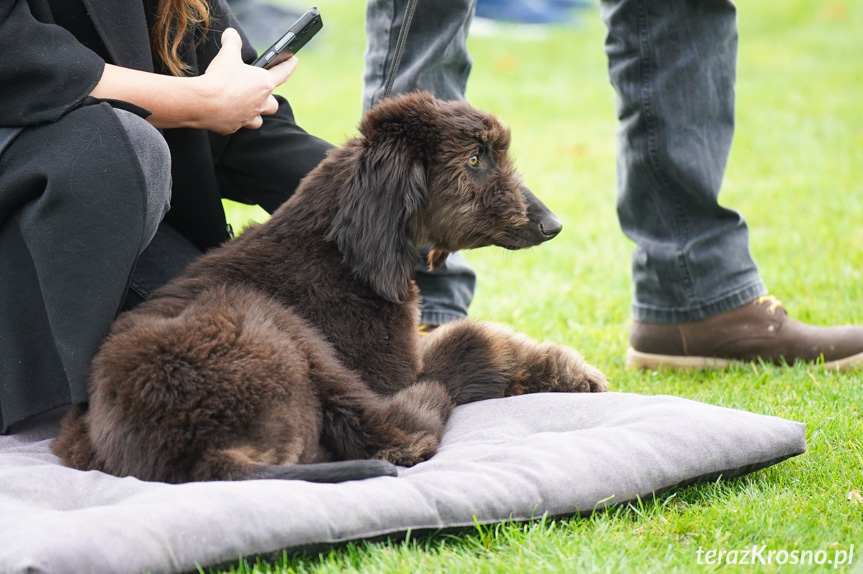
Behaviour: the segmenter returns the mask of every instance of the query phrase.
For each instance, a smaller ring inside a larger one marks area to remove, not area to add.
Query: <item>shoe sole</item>
[[[626,368],[636,370],[662,370],[677,371],[720,370],[735,366],[745,366],[750,363],[746,361],[709,357],[665,355],[645,353],[636,350],[630,347],[627,351],[626,362]],[[809,363],[813,367],[822,370],[845,372],[863,370],[863,352],[845,358],[823,363],[817,362]]]

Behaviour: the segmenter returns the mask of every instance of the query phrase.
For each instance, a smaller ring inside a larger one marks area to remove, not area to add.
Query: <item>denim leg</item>
[[[471,59],[466,46],[468,31],[475,9],[476,0],[425,0],[418,3],[412,22],[399,69],[393,88],[393,94],[420,89],[429,91],[440,99],[464,99],[466,85],[471,66]],[[439,324],[465,317],[474,293],[476,278],[473,270],[458,252],[450,255],[445,266],[434,272],[429,272],[426,265],[417,266],[416,281],[422,297],[422,323]],[[367,47],[365,53],[363,108],[367,110],[382,97],[408,0],[368,0],[366,20]]]
[[[415,279],[420,290],[421,300],[421,323],[425,324],[438,325],[467,317],[468,309],[473,297],[476,281],[475,273],[459,252],[450,254],[444,267],[433,272],[429,272],[426,265],[422,264],[417,267]],[[421,248],[421,254],[425,257],[429,251]]]
[[[475,9],[476,0],[425,0],[418,2],[410,28],[399,69],[392,93],[401,93],[419,89],[429,91],[439,98],[448,100],[463,99],[472,62],[466,46],[468,31]],[[386,78],[390,68],[408,0],[368,0],[365,25],[367,38],[364,79],[363,108],[367,111],[383,94]]]
[[[623,232],[637,244],[633,256],[633,318],[644,322],[667,323],[697,320],[738,307],[767,292],[750,255],[746,222],[738,212],[719,206],[718,197],[733,137],[737,42],[736,8],[729,0],[602,0],[601,15],[608,29],[606,42],[610,79],[617,93],[618,133],[618,213]]]

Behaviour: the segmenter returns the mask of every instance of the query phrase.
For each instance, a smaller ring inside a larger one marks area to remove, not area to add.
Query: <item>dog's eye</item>
[[[479,164],[479,159],[478,155],[474,154],[469,158],[468,162],[471,167],[475,167]]]

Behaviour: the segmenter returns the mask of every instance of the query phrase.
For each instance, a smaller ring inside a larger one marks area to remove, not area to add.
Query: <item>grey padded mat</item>
[[[695,481],[734,477],[805,452],[805,424],[668,396],[645,396],[621,393],[594,394],[540,394],[480,402],[456,408],[437,455],[425,463],[401,471],[400,476],[329,485],[287,481],[260,481],[167,485],[63,468],[48,449],[56,430],[56,422],[44,422],[0,441],[0,572],[100,573],[183,572],[252,555],[307,548],[407,531],[466,526],[505,520],[585,513]]]

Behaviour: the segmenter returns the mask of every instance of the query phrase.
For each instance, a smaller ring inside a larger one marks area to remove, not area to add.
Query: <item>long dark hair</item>
[[[185,76],[190,68],[179,58],[179,50],[185,35],[197,28],[201,31],[201,39],[207,33],[210,23],[210,9],[207,0],[159,0],[155,22],[151,34],[151,41],[159,58],[174,76]]]

